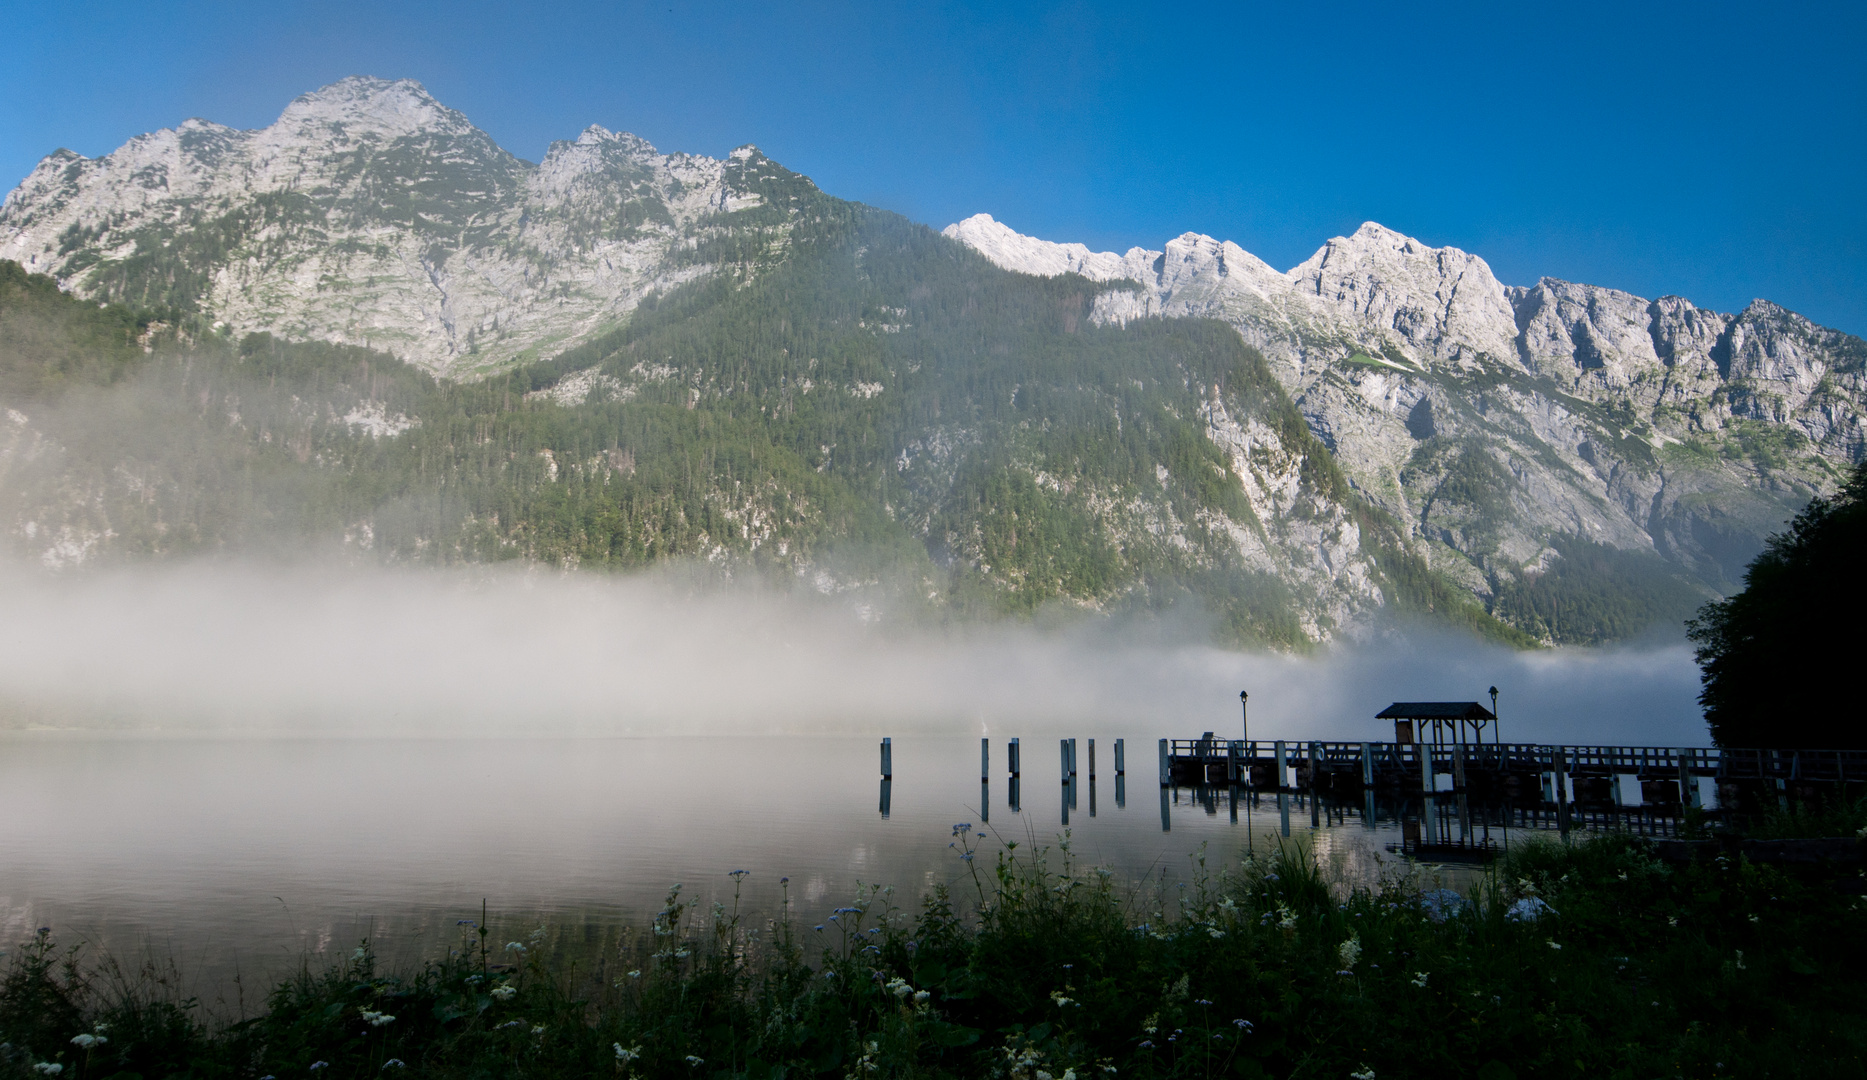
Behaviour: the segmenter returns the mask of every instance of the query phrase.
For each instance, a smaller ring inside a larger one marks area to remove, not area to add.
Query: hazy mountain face
[[[594,127],[534,165],[513,157],[413,83],[351,78],[299,99],[269,128],[245,133],[194,120],[91,161],[63,151],[48,157],[0,208],[0,255],[30,270],[0,283],[0,523],[11,548],[48,564],[309,543],[396,562],[522,558],[563,565],[634,566],[685,557],[923,610],[1160,609],[1196,599],[1230,638],[1298,645],[1367,629],[1384,611],[1415,610],[1511,638],[1484,609],[1540,638],[1600,641],[1679,616],[1734,578],[1763,535],[1860,452],[1861,343],[1760,302],[1736,317],[1559,282],[1507,289],[1478,258],[1367,226],[1283,275],[1236,247],[1193,235],[1121,256],[1023,238],[982,216],[936,233],[831,197],[747,147],[723,161],[670,154]]]
[[[1675,296],[1650,301],[1618,291],[1546,279],[1529,288],[1503,286],[1482,259],[1453,248],[1435,249],[1372,223],[1328,243],[1304,263],[1282,274],[1234,245],[1187,233],[1156,251],[1136,248],[1120,256],[1022,236],[982,214],[944,230],[1008,269],[1037,274],[1080,273],[1097,280],[1136,282],[1139,290],[1104,294],[1096,318],[1114,323],[1151,316],[1222,318],[1263,351],[1284,388],[1362,494],[1402,519],[1431,561],[1516,624],[1541,636],[1564,636],[1559,592],[1536,585],[1596,564],[1600,591],[1645,590],[1686,601],[1669,571],[1711,590],[1730,588],[1767,535],[1812,494],[1832,490],[1842,471],[1867,451],[1861,418],[1867,383],[1867,344],[1759,299],[1737,316],[1708,311]]]

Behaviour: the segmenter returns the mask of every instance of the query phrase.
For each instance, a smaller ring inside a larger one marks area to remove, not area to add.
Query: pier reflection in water
[[[1152,769],[1125,776],[1126,742],[1106,732],[1079,738],[1076,784],[1042,766],[1025,775],[1020,752],[954,737],[893,737],[887,777],[877,776],[877,740],[869,736],[581,739],[276,739],[0,737],[0,842],[0,948],[48,925],[62,939],[131,960],[153,947],[208,985],[243,970],[249,982],[294,969],[301,957],[335,955],[369,935],[385,960],[417,959],[449,946],[460,918],[478,918],[482,897],[503,927],[575,926],[595,936],[650,919],[673,883],[684,882],[684,900],[733,902],[731,870],[745,869],[739,910],[753,921],[778,914],[785,899],[807,927],[850,900],[859,882],[895,886],[903,903],[969,873],[948,845],[953,824],[964,822],[1024,852],[1056,844],[1067,826],[1078,864],[1105,866],[1124,876],[1186,876],[1189,855],[1205,846],[1215,868],[1238,856],[1247,841],[1271,842],[1282,829],[1274,794],[1160,786],[1157,808],[1128,804],[1129,783],[1151,783]],[[1324,805],[1315,811],[1317,849],[1355,880],[1371,880],[1393,863],[1384,846],[1402,842],[1402,812],[1367,818]],[[1025,810],[1023,783],[1051,784],[1056,775],[1060,801]]]

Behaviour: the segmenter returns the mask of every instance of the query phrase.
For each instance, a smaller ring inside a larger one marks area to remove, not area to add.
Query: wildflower
[[[313,1063],[309,1066],[309,1070],[314,1071],[328,1067],[328,1062],[320,1060]]]
[[[523,1026],[523,1021],[517,1020],[513,1020],[497,1025],[494,1030],[503,1030],[508,1028],[519,1027]]]
[[[814,928],[815,930],[821,932],[826,928],[821,924],[817,924]]]
[[[98,1045],[102,1045],[108,1042],[105,1037],[86,1033],[74,1037],[69,1041],[83,1049],[88,1050]]]
[[[509,942],[506,946],[506,950],[512,952],[517,952],[522,953],[527,951],[526,946],[519,942]]]
[[[931,993],[924,990],[915,992],[914,999],[916,1005],[925,1005],[930,1001]]]
[[[546,1030],[545,1025],[534,1025],[531,1030],[531,1034],[534,1036],[542,1036]]]
[[[627,977],[631,979],[639,979],[643,973],[638,969],[636,970],[632,970],[627,973]]]
[[[367,958],[368,952],[366,946],[360,946],[353,950],[351,957],[352,961],[361,961]]]
[[[1750,914],[1747,920],[1753,924],[1756,924],[1760,922],[1760,917],[1755,914]]]
[[[750,871],[742,869],[736,869],[729,872],[728,876],[739,879],[749,875]]]
[[[1562,949],[1562,945],[1552,939],[1548,941],[1548,944],[1551,949],[1558,951]]]
[[[1249,1021],[1240,1018],[1233,1021],[1234,1025],[1240,1029],[1246,1031],[1253,1029],[1253,1024]]]
[[[1429,973],[1425,972],[1416,972],[1415,978],[1411,980],[1413,985],[1420,988],[1426,987],[1429,977]]]
[[[1213,1003],[1208,999],[1195,999],[1194,1004],[1202,1006],[1209,1006]]]
[[[1050,996],[1054,1004],[1061,1008],[1078,1004],[1074,1000],[1062,994],[1061,992],[1053,991]]]
[[[690,954],[690,950],[686,949],[681,949],[674,952],[673,956],[678,959],[686,959]]]
[[[1157,1033],[1159,1023],[1158,1014],[1151,1014],[1145,1020],[1143,1026],[1143,1031],[1150,1035]]]
[[[642,1050],[640,1045],[625,1050],[619,1042],[612,1044],[617,1061],[624,1063],[629,1063],[638,1059]]]
[[[518,990],[509,984],[502,984],[502,985],[492,988],[490,992],[491,996],[501,1001],[507,1001],[517,994]]]
[[[62,1073],[64,1067],[62,1064],[51,1062],[38,1062],[33,1066],[34,1070],[43,1075],[50,1076],[56,1076]]]
[[[704,1059],[694,1055],[687,1055],[684,1059],[687,1064],[691,1067],[696,1067],[704,1063]]]
[[[1225,931],[1214,927],[1208,927],[1207,931],[1210,937],[1214,939],[1222,939],[1225,935]]]
[[[1676,916],[1667,916],[1667,922],[1670,927],[1676,928],[1678,925],[1678,920]]]
[[[1539,897],[1524,897],[1512,904],[1506,911],[1506,918],[1512,921],[1523,922],[1534,921],[1546,914],[1555,914],[1554,909]]]
[[[400,1058],[391,1058],[385,1062],[379,1071],[385,1071],[392,1067],[401,1068],[405,1068],[405,1064]]]
[[[1154,1044],[1151,1040],[1143,1040],[1138,1044],[1139,1048],[1148,1049],[1153,1048]]]
[[[887,982],[886,989],[898,998],[905,998],[914,992],[911,986],[906,980],[899,977],[895,977]]]
[[[1454,890],[1441,888],[1423,893],[1419,899],[1420,906],[1433,922],[1443,922],[1448,918],[1458,915],[1464,908],[1466,903],[1463,897]]]
[[[1742,950],[1735,950],[1735,968],[1738,970],[1745,970],[1746,966],[1744,962]]]
[[[1358,935],[1353,934],[1338,946],[1338,955],[1343,967],[1352,969],[1358,961],[1361,953],[1361,946]]]
[[[392,1015],[365,1009],[360,1009],[361,1017],[373,1027],[381,1027],[393,1022],[396,1018]]]
[[[1354,1080],[1374,1080],[1376,1075],[1373,1069],[1364,1063],[1359,1071],[1352,1072],[1348,1075]]]

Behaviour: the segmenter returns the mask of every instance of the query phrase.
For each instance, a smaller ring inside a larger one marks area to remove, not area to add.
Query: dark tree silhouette
[[[1817,498],[1795,517],[1786,531],[1772,537],[1745,573],[1745,589],[1726,600],[1705,605],[1688,625],[1702,673],[1701,703],[1713,739],[1721,746],[1780,748],[1867,748],[1867,724],[1862,724],[1864,700],[1854,665],[1862,662],[1863,615],[1867,613],[1867,462],[1861,463],[1833,499]]]

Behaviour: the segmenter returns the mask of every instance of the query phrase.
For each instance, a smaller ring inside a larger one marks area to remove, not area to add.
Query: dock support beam
[[[892,738],[884,738],[881,743],[880,750],[880,758],[881,774],[883,779],[892,779]]]
[[[1567,767],[1565,747],[1555,747],[1553,759],[1555,778],[1555,792],[1557,807],[1558,826],[1561,834],[1566,837],[1570,830],[1570,812],[1567,786]]]
[[[1017,779],[1021,776],[1019,739],[1015,737],[1009,740],[1007,749],[1009,774],[1011,779]]]
[[[1115,769],[1117,777],[1125,775],[1125,755],[1124,742],[1123,738],[1116,738],[1114,745],[1114,761]]]
[[[982,737],[981,742],[981,776],[982,782],[989,782],[989,739]]]
[[[1164,788],[1170,785],[1172,780],[1169,747],[1169,740],[1162,737],[1159,741],[1159,783]]]

